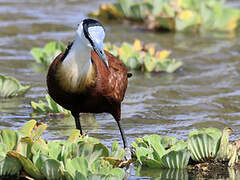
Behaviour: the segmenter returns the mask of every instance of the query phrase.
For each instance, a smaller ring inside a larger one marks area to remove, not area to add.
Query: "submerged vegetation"
[[[156,51],[156,44],[145,44],[139,40],[135,40],[133,44],[131,44],[124,42],[119,47],[110,43],[105,43],[105,49],[110,52],[121,60],[128,68],[132,69],[145,71],[150,72],[166,72],[170,73],[174,72],[182,66],[182,62],[174,59],[169,59],[170,51],[164,50],[160,51]],[[39,48],[32,48],[31,53],[37,62],[49,66],[54,59],[60,52],[64,51],[64,48],[62,44],[55,42],[48,42],[43,49]]]
[[[230,7],[226,5],[225,0],[199,0],[201,1],[193,0],[161,0],[163,1],[155,0],[142,0],[138,1],[134,0],[117,0],[117,2],[112,4],[101,5],[98,11],[88,14],[93,17],[97,17],[104,20],[122,20],[126,19],[132,22],[144,22],[144,27],[151,30],[166,29],[172,31],[195,31],[210,30],[228,32],[233,31],[239,26],[240,14],[240,10],[235,8]]]
[[[18,130],[14,130],[6,129],[0,130],[0,176],[8,177],[11,176],[27,177],[37,179],[67,179],[72,180],[77,178],[84,179],[124,179],[125,173],[123,168],[134,162],[134,165],[137,169],[136,173],[140,173],[139,170],[145,167],[152,169],[158,168],[165,171],[171,170],[172,171],[179,171],[181,177],[184,175],[181,169],[192,169],[195,164],[214,163],[222,165],[227,169],[231,166],[236,166],[238,163],[238,146],[228,141],[231,130],[230,128],[225,128],[222,133],[219,129],[213,128],[204,128],[190,132],[187,141],[179,140],[175,137],[162,137],[155,134],[136,139],[132,144],[133,150],[132,159],[128,160],[124,160],[125,152],[115,141],[110,150],[97,139],[86,135],[80,136],[78,130],[73,130],[71,135],[65,140],[59,140],[47,141],[40,136],[48,126],[42,123],[38,123],[34,120],[29,120],[23,127]],[[226,166],[223,163],[228,162]]]
[[[0,97],[6,98],[10,97],[19,96],[25,94],[30,88],[30,86],[25,86],[21,85],[21,84],[17,79],[13,77],[7,76],[0,74]]]

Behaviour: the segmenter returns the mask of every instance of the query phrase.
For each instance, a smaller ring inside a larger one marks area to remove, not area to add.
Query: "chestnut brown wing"
[[[96,68],[97,74],[97,87],[98,91],[107,98],[114,100],[115,102],[119,102],[123,101],[127,86],[128,81],[127,78],[127,70],[126,68],[121,61],[110,53],[106,51],[105,52],[109,65],[109,69],[104,65],[102,61],[96,53],[93,50],[91,54],[92,56],[92,60]]]

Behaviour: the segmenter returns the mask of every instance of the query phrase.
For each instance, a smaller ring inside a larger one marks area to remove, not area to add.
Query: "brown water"
[[[159,49],[167,49],[172,51],[172,58],[183,61],[184,65],[180,71],[172,74],[161,73],[151,74],[145,74],[137,72],[133,72],[122,108],[122,125],[126,132],[128,141],[132,142],[135,138],[154,133],[166,136],[175,136],[185,139],[189,131],[201,127],[212,127],[223,128],[227,126],[232,127],[234,131],[231,138],[235,139],[240,138],[240,59],[240,31],[233,34],[218,34],[213,32],[199,34],[187,33],[153,33],[135,29],[126,24],[113,24],[106,25],[107,33],[106,41],[120,43],[124,41],[131,42],[137,38],[144,41],[157,43]],[[43,100],[46,93],[46,84],[45,80],[46,72],[41,65],[37,65],[29,52],[32,47],[41,47],[46,43],[53,40],[66,43],[73,39],[76,26],[89,12],[98,8],[99,1],[77,0],[43,0],[39,1],[29,0],[0,0],[0,73],[16,77],[24,84],[29,84],[33,87],[25,96],[11,99],[0,99],[0,128],[12,127],[19,128],[27,121],[33,118],[39,121],[48,123],[49,127],[44,136],[49,139],[57,139],[66,137],[75,126],[73,119],[49,119],[44,115],[37,115],[31,116],[33,112],[30,105],[31,101]],[[107,114],[99,114],[89,122],[84,121],[83,128],[89,131],[89,135],[101,139],[104,144],[110,145],[115,140],[121,141],[117,125],[111,116]],[[240,6],[239,2],[233,0],[232,5]]]

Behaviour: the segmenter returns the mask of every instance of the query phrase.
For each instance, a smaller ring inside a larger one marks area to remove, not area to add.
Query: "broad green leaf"
[[[1,140],[3,144],[5,144],[8,150],[12,150],[16,148],[17,143],[18,139],[18,136],[16,132],[12,130],[8,129],[4,129],[0,131]]]
[[[38,140],[43,132],[47,127],[47,124],[41,124],[37,126],[34,133],[34,136],[32,137],[34,141]]]
[[[94,145],[87,142],[80,142],[78,143],[77,152],[77,156],[80,157],[80,156],[88,158],[91,154],[93,151]]]
[[[101,143],[96,143],[98,144],[94,144],[93,152],[94,151],[101,151],[101,156],[107,157],[107,155],[108,157],[110,153],[109,152],[108,148],[104,145]]]
[[[110,174],[110,175],[118,177],[120,179],[124,179],[125,173],[125,171],[123,169],[119,168],[114,168],[110,170],[108,174]]]
[[[75,175],[74,180],[85,180],[89,179],[85,176],[83,175],[85,174],[80,173],[82,172],[76,171]]]
[[[147,159],[144,160],[143,163],[144,166],[154,169],[159,168],[157,169],[162,168],[164,167],[164,166],[162,162],[163,161],[159,161],[152,159],[147,158]]]
[[[188,138],[189,138],[194,135],[201,134],[206,134],[217,140],[221,138],[222,134],[222,131],[216,128],[199,128],[199,129],[192,131],[189,133]]]
[[[30,137],[22,137],[19,141],[17,145],[16,151],[22,155],[30,159],[32,158],[32,156],[31,149],[34,142],[33,141]]]
[[[30,86],[25,86],[21,85],[19,81],[13,77],[7,76],[0,74],[0,97],[4,97],[4,98],[16,96],[22,95],[26,93],[30,88]]]
[[[179,151],[172,151],[166,154],[162,157],[162,161],[165,168],[175,169],[175,168],[177,169],[186,168],[188,164],[190,156],[190,152],[187,150],[183,150]]]
[[[80,134],[80,130],[76,129],[73,129],[70,136],[69,137],[67,141],[70,143],[76,143],[76,142],[79,138]]]
[[[26,136],[30,137],[34,128],[37,123],[37,121],[35,120],[30,120],[28,121],[27,121],[19,131],[19,132],[25,136]]]
[[[157,159],[158,161],[166,152],[162,144],[161,143],[162,138],[158,135],[154,134],[153,135],[145,136],[143,137],[144,141],[148,142],[149,146],[153,147],[153,148],[156,152],[158,156]]]
[[[140,163],[141,164],[142,164],[144,160],[152,154],[152,150],[151,150],[148,148],[141,147],[137,147],[136,150],[136,155],[137,159]]]
[[[133,1],[131,0],[118,0],[118,3],[121,8],[122,13],[123,11],[124,16],[129,17],[131,17],[131,6],[133,5]]]
[[[123,159],[125,155],[125,150],[121,148],[120,147],[117,141],[114,141],[112,145],[111,151],[111,155],[110,156],[114,158],[121,159]]]
[[[72,159],[67,159],[65,166],[65,167],[69,172],[70,174],[74,176],[77,171],[84,175],[84,177],[87,177],[88,173],[88,161],[83,157],[77,157]]]
[[[156,61],[154,61],[154,58],[149,55],[146,55],[144,59],[144,66],[147,72],[151,72],[154,71],[154,70],[156,66]]]
[[[194,161],[201,162],[205,161],[216,156],[216,152],[218,151],[219,143],[220,142],[216,141],[210,136],[206,134],[198,134],[196,135],[192,135],[188,140],[188,148],[191,152],[191,156]]]
[[[58,179],[62,179],[62,178],[64,174],[64,168],[62,164],[58,161],[54,159],[48,159],[43,162],[43,165],[41,169],[42,174],[47,178],[45,179],[51,180]]]
[[[0,177],[3,176],[11,176],[19,174],[22,167],[18,160],[14,158],[7,156],[0,156]]]
[[[31,176],[37,179],[43,179],[43,177],[40,172],[38,168],[33,164],[31,160],[26,157],[25,157],[19,153],[18,153],[14,151],[9,151],[7,155],[10,157],[15,158],[20,162],[23,167],[25,172]]]
[[[60,153],[61,153],[63,146],[62,147],[63,142],[61,141],[49,141],[47,145],[48,145],[49,153],[49,157],[54,159],[58,159]]]
[[[142,20],[146,18],[147,16],[147,12],[148,14],[151,10],[151,7],[149,3],[143,3],[145,2],[141,3],[143,2],[139,3],[134,3],[131,7],[131,17],[136,20]]]
[[[232,129],[227,127],[225,129],[224,127],[223,133],[221,138],[220,143],[219,149],[217,153],[217,159],[224,161],[229,160],[229,137],[232,132]]]
[[[30,52],[32,56],[33,56],[37,63],[43,63],[42,60],[43,62],[44,53],[42,49],[40,48],[32,48]]]
[[[40,101],[37,103],[32,101],[31,104],[32,108],[36,111],[40,113],[61,113],[67,116],[70,115],[70,111],[69,111],[65,109],[61,106],[56,103],[49,95],[48,93],[45,97],[46,100],[48,104],[47,106],[44,102]]]

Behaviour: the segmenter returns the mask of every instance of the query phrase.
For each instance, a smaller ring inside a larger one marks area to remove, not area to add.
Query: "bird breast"
[[[95,83],[95,69],[91,62],[86,63],[88,64],[84,64],[78,63],[82,61],[70,60],[72,61],[68,61],[68,63],[63,63],[59,65],[57,72],[57,78],[62,89],[63,88],[66,92],[73,93],[80,93],[84,91],[89,87],[94,85]]]

